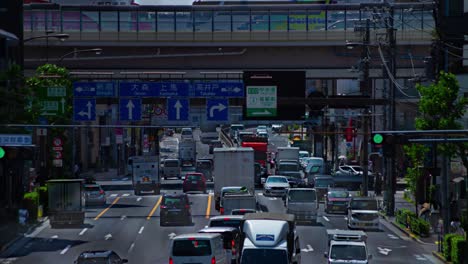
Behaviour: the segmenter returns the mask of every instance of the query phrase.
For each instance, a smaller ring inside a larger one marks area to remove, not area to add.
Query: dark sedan
[[[170,224],[175,224],[190,225],[192,222],[191,212],[191,208],[189,200],[187,194],[164,194],[162,198],[160,209],[160,226],[164,226]]]
[[[347,189],[341,188],[329,188],[327,193],[325,196],[325,212],[328,213],[337,213],[335,212],[345,213],[347,212],[347,208],[350,198],[349,191],[348,193]]]

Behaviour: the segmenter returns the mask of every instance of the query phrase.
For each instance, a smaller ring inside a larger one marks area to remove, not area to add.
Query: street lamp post
[[[60,33],[58,34],[53,34],[52,35],[53,31],[48,31],[47,30],[46,35],[38,36],[25,39],[23,42],[24,43],[34,40],[39,39],[46,39],[46,61],[48,62],[49,57],[48,50],[49,42],[49,38],[53,38],[57,39],[61,41],[64,41],[69,38],[69,34]]]
[[[58,63],[56,64],[60,64],[66,57],[74,54],[83,53],[96,53],[96,55],[100,55],[102,53],[102,49],[100,48],[91,48],[93,49],[89,49],[75,50],[71,52],[65,54],[58,59]]]

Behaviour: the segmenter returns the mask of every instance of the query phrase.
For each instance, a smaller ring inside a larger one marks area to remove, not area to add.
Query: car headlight
[[[266,184],[264,188],[268,190],[272,189],[271,188],[270,186],[266,186]]]

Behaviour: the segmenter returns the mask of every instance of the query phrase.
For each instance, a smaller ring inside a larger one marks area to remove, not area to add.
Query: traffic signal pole
[[[365,197],[368,196],[368,158],[369,136],[369,122],[370,112],[368,107],[366,107],[362,116],[363,118],[363,150],[361,158],[361,166],[363,170],[362,178],[363,177],[361,188],[361,195]],[[363,71],[363,78],[360,83],[361,89],[365,96],[371,96],[370,86],[369,69],[370,56],[369,52],[370,36],[370,19],[366,19],[366,25],[363,43],[363,50],[361,58],[363,61],[362,69]]]

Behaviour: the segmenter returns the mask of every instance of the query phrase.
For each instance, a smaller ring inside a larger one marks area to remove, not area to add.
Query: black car
[[[176,224],[189,225],[192,223],[191,210],[191,204],[186,194],[164,194],[162,198],[160,209],[160,226],[164,226],[172,224]]]
[[[74,263],[77,264],[86,264],[90,263],[101,264],[106,264],[110,263],[115,264],[127,263],[129,261],[126,259],[122,259],[118,254],[113,251],[109,250],[105,251],[101,251],[86,251],[81,253],[75,261]]]

